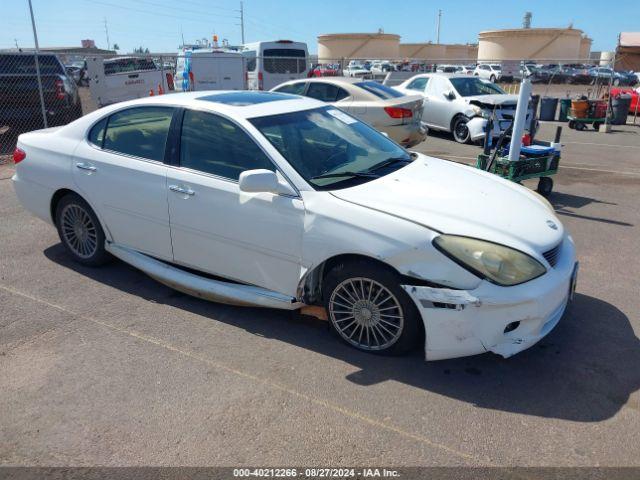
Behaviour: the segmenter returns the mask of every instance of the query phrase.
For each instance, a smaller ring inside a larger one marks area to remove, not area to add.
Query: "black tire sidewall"
[[[88,203],[77,194],[70,193],[66,195],[60,200],[56,206],[55,215],[55,223],[61,242],[65,249],[73,258],[77,262],[89,266],[100,266],[110,260],[110,256],[104,247],[105,243],[105,235],[99,220],[93,210]],[[70,247],[62,232],[61,220],[60,216],[63,209],[67,206],[72,204],[76,204],[87,212],[91,219],[96,229],[97,239],[97,246],[96,250],[92,256],[88,258],[79,257]]]
[[[466,126],[469,120],[461,116],[458,116],[453,119],[452,124],[452,133],[453,137],[456,142],[461,144],[465,144],[469,143],[470,139],[470,133],[467,126],[467,135],[463,142],[457,137],[456,132],[456,126],[457,126],[459,122],[464,122]]]
[[[398,355],[406,352],[414,348],[422,337],[422,319],[414,302],[400,285],[401,277],[390,268],[386,268],[366,261],[353,261],[338,264],[327,273],[323,282],[323,300],[326,310],[330,327],[335,334],[346,344],[363,352],[384,355]],[[394,344],[383,350],[369,350],[361,349],[345,340],[336,329],[332,319],[329,303],[332,293],[339,284],[348,279],[357,277],[369,278],[381,284],[391,292],[399,302],[404,316],[404,324],[402,333]]]

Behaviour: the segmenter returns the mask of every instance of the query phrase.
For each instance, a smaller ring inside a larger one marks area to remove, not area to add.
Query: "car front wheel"
[[[400,277],[390,269],[365,262],[358,261],[336,265],[326,276],[323,289],[326,308],[332,329],[347,343],[360,350],[373,353],[388,354],[401,354],[413,348],[420,336],[419,312],[410,297],[400,286]]]
[[[77,262],[90,266],[99,266],[110,260],[110,256],[104,247],[105,241],[105,235],[96,215],[86,201],[76,194],[68,194],[61,199],[56,207],[56,225],[62,243],[66,249]]]
[[[452,123],[452,133],[454,138],[456,142],[463,144],[468,143],[470,139],[470,133],[467,125],[468,119],[462,116],[457,116]]]

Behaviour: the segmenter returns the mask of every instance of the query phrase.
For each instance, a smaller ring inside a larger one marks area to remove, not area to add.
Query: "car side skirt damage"
[[[222,303],[240,306],[246,306],[293,310],[300,308],[304,305],[291,297],[256,286],[226,282],[205,277],[183,270],[131,249],[112,243],[107,242],[105,247],[112,255],[142,271],[159,282],[183,293],[207,300]]]

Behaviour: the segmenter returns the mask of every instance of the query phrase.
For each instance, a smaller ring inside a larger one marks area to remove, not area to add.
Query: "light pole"
[[[48,125],[44,100],[42,82],[40,73],[39,58],[39,45],[31,0],[28,0],[29,7],[32,26],[34,38],[35,48],[35,56],[34,54],[36,73],[41,107],[41,111],[43,119],[44,128],[48,128]]]

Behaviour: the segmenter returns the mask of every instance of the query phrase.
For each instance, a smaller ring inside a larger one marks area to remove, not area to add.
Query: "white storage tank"
[[[446,46],[443,44],[436,44],[429,42],[427,43],[401,43],[399,47],[400,58],[406,59],[435,60],[440,60],[446,58]]]
[[[350,59],[393,59],[400,58],[399,48],[400,36],[395,34],[380,33],[356,33],[324,34],[318,36],[318,58],[320,62],[327,62],[331,60]]]
[[[484,31],[479,33],[478,61],[527,60],[575,60],[580,58],[582,31],[578,29],[568,28],[528,28],[524,29],[511,29]]]

